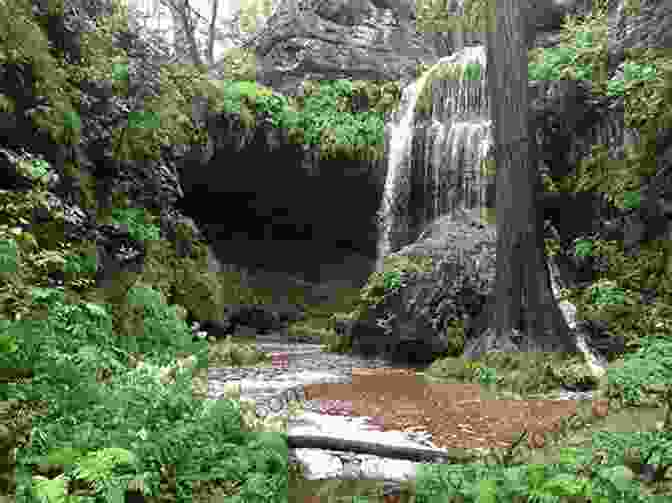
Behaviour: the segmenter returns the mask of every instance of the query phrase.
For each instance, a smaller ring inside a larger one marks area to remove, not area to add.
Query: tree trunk
[[[207,63],[210,67],[214,65],[214,51],[215,29],[216,20],[218,8],[218,0],[212,0],[212,5],[210,25],[209,27],[207,43],[207,54],[206,52]]]
[[[169,4],[171,8],[171,12],[173,19],[174,39],[173,44],[175,52],[181,62],[185,63],[189,62],[198,68],[205,69],[205,66],[200,55],[197,42],[195,36],[195,20],[188,0],[181,0],[178,2]]]
[[[497,199],[497,268],[495,290],[497,301],[494,314],[494,327],[487,336],[493,343],[510,340],[522,351],[552,351],[573,352],[577,350],[570,336],[569,330],[552,293],[549,274],[546,264],[543,236],[543,221],[537,211],[536,196],[540,181],[536,174],[536,142],[528,135],[528,60],[524,34],[521,0],[491,0],[489,14],[490,26],[487,30],[487,74],[495,150]],[[515,340],[516,330],[525,334],[520,341]]]

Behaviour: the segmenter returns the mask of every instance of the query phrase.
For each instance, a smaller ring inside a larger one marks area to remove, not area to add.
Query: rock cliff
[[[416,75],[418,64],[435,61],[451,52],[453,44],[445,33],[425,33],[417,30],[415,23],[415,2],[407,0],[384,0],[308,1],[282,0],[262,28],[246,44],[246,48],[255,51],[258,63],[258,79],[268,85],[285,92],[291,92],[298,82],[308,79],[320,80],[351,78],[357,80],[406,81]]]

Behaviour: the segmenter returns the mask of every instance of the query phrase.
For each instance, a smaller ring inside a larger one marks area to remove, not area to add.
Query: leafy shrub
[[[397,293],[401,287],[405,285],[405,279],[411,275],[419,273],[426,272],[431,265],[431,259],[421,258],[415,257],[411,258],[402,256],[394,256],[385,258],[385,269],[381,272],[374,272],[369,278],[366,284],[361,290],[358,305],[355,311],[360,314],[369,307],[376,307],[388,296]]]
[[[18,247],[16,241],[12,239],[8,239],[0,241],[0,272],[5,273],[11,273],[16,272],[18,264]]]
[[[116,208],[112,210],[112,219],[118,224],[123,224],[128,226],[129,234],[135,239],[139,241],[152,240],[158,240],[160,236],[158,227],[152,224],[150,218],[147,214],[145,208],[136,208],[118,209]]]
[[[323,158],[344,155],[355,156],[358,152],[369,157],[374,156],[375,148],[384,144],[384,123],[380,112],[372,112],[350,113],[345,101],[353,95],[353,83],[347,80],[338,80],[317,85],[306,84],[308,95],[300,101],[301,106],[298,110],[283,96],[274,93],[262,86],[250,81],[225,81],[220,82],[224,92],[223,110],[245,116],[246,123],[253,124],[253,112],[269,114],[272,125],[285,128],[294,133],[300,132],[301,140],[307,144],[320,146]]]
[[[147,353],[173,348],[178,351],[187,349],[191,344],[191,333],[185,322],[179,318],[174,307],[170,308],[165,305],[165,301],[159,292],[147,286],[140,285],[132,287],[127,294],[128,304],[136,309],[132,310],[136,317],[134,321],[127,320],[131,323],[136,323],[137,328],[136,337],[126,337],[119,341],[127,351]]]
[[[618,387],[626,404],[639,404],[643,396],[643,387],[649,385],[672,384],[672,344],[669,338],[661,335],[652,335],[643,340],[641,349],[636,353],[625,357],[624,366],[608,373],[608,385]]]

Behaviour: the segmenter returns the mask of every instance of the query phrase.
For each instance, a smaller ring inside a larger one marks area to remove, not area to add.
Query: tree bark
[[[209,27],[207,43],[207,50],[206,55],[207,63],[210,67],[214,65],[214,52],[215,30],[215,25],[218,9],[218,0],[212,0],[212,5],[210,25]]]
[[[490,24],[487,34],[487,74],[495,151],[497,196],[496,200],[497,222],[497,267],[495,291],[497,299],[494,316],[495,339],[502,340],[513,335],[515,329],[525,334],[519,344],[519,350],[528,351],[576,352],[576,348],[552,292],[545,254],[543,236],[543,221],[537,210],[536,197],[540,182],[535,170],[536,142],[529,136],[528,117],[528,59],[524,33],[523,6],[520,0],[491,0],[488,16]]]
[[[195,26],[196,20],[188,0],[178,0],[177,2],[169,2],[171,13],[173,18],[174,40],[173,44],[175,53],[183,63],[189,61],[195,66],[203,70],[206,68],[201,57],[195,35]]]

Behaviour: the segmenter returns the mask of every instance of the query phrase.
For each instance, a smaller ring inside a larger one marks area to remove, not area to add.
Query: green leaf
[[[152,112],[140,111],[133,111],[129,113],[128,123],[130,128],[159,129],[160,127],[160,120],[158,115]]]
[[[32,479],[32,486],[34,495],[38,498],[39,501],[49,503],[59,503],[66,502],[66,480],[62,478],[47,479],[46,477],[38,476],[34,476]],[[76,502],[81,498],[78,496]]]
[[[640,191],[626,191],[623,196],[623,202],[624,208],[629,209],[639,208],[640,204]]]
[[[64,127],[66,130],[77,131],[81,131],[81,121],[77,113],[71,110],[68,110],[63,113],[64,117]]]
[[[8,240],[0,240],[0,272],[13,273],[17,271],[18,265],[18,247],[16,243],[13,239]]]
[[[91,453],[77,462],[77,472],[79,477],[93,481],[106,479],[112,474],[112,470],[116,465],[131,464],[135,462],[135,455],[130,451],[120,448],[106,448]]]
[[[55,464],[68,465],[76,463],[79,459],[83,457],[85,453],[82,449],[70,447],[64,447],[50,450],[47,456],[46,462],[50,464]]]
[[[478,484],[478,493],[476,501],[478,503],[497,503],[497,485],[495,480],[489,479],[481,479]]]
[[[18,350],[18,346],[16,343],[16,337],[11,335],[4,334],[0,336],[0,353],[13,353]]]
[[[113,79],[120,81],[125,81],[129,80],[129,76],[128,65],[119,63],[115,63],[113,66],[112,75]]]
[[[575,246],[575,254],[580,257],[585,257],[591,255],[593,246],[592,241],[588,240],[578,240]]]

